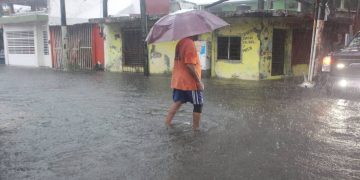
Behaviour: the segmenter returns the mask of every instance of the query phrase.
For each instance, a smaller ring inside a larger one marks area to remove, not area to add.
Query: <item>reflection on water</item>
[[[359,141],[360,133],[360,128],[359,103],[353,101],[341,99],[334,100],[330,100],[322,106],[323,113],[318,115],[311,145],[309,149],[308,158],[299,158],[298,161],[310,172],[314,174],[313,177],[318,173],[323,174],[322,178],[327,179],[327,178],[334,179],[356,179],[360,177],[360,145]]]
[[[124,74],[100,72],[82,73],[68,73],[49,70],[0,67],[1,76],[0,81],[0,179],[55,179],[59,177],[67,179],[247,179],[360,179],[360,149],[359,145],[360,133],[359,101],[353,98],[341,99],[335,97],[328,97],[319,89],[302,89],[297,87],[298,81],[289,79],[277,81],[244,81],[209,79],[205,80],[205,102],[202,123],[202,131],[194,133],[191,128],[192,114],[192,105],[184,105],[174,119],[175,129],[166,130],[163,122],[171,101],[170,78],[158,76],[144,77],[140,74]]]

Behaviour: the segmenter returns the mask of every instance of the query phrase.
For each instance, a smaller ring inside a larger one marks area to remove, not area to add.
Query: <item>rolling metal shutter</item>
[[[8,45],[8,50],[9,54],[35,54],[35,45],[34,32],[32,31],[7,31],[6,34]]]

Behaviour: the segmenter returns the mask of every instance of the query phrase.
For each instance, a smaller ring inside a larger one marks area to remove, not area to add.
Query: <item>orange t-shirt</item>
[[[189,38],[185,38],[181,40],[177,44],[176,48],[176,52],[174,66],[172,74],[171,88],[175,89],[184,90],[197,90],[196,80],[191,74],[189,69],[186,64],[191,64],[195,65],[195,70],[201,80],[201,67],[200,62],[195,45],[194,41]]]

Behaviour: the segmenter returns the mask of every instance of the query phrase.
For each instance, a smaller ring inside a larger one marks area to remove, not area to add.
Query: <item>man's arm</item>
[[[188,68],[191,75],[192,75],[196,82],[198,90],[204,90],[204,86],[200,78],[195,69],[195,65],[193,64],[186,64],[187,68]]]

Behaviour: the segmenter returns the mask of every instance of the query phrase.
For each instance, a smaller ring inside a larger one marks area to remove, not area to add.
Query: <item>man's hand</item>
[[[197,89],[203,91],[204,90],[204,86],[203,82],[199,81],[201,82],[197,82]]]
[[[195,65],[191,64],[186,64],[188,68],[190,73],[193,77],[196,82],[196,85],[198,90],[204,90],[204,85],[201,80],[199,76],[196,72],[195,67]]]

